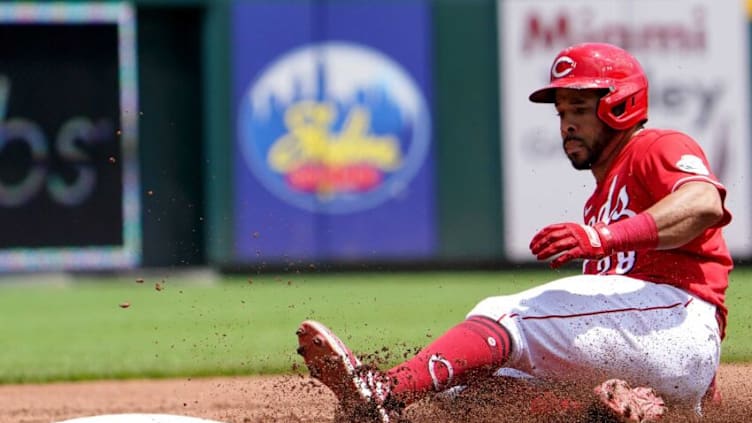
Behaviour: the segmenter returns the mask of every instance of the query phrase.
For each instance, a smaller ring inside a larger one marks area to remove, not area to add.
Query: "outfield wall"
[[[543,185],[529,174],[548,175],[544,180],[579,185],[557,171],[567,160],[556,156],[556,143],[532,145],[546,153],[531,161],[523,140],[553,117],[542,108],[530,112],[524,92],[541,78],[532,75],[565,40],[556,38],[530,56],[509,45],[515,25],[524,21],[525,7],[560,15],[590,8],[588,25],[620,18],[627,26],[640,0],[601,2],[514,1],[478,0],[343,1],[177,0],[137,0],[133,3],[138,91],[137,147],[137,190],[139,236],[131,260],[118,262],[67,261],[50,266],[67,269],[207,265],[225,268],[274,268],[331,263],[365,266],[372,264],[506,264],[527,262],[526,241],[533,229],[555,218],[578,219],[580,198],[557,185]],[[742,63],[711,67],[716,73],[697,87],[725,82],[721,113],[712,115],[712,155],[728,172],[736,221],[732,250],[739,259],[752,255],[749,232],[748,132],[744,116],[748,115],[748,80],[733,82]],[[716,15],[710,13],[692,34],[698,39],[705,36],[711,53],[682,62],[679,67],[725,60],[721,46],[741,45],[726,39],[715,45]],[[667,91],[674,74],[658,75],[659,99],[680,100]],[[690,20],[699,18],[709,1],[682,2]],[[705,70],[676,79],[677,85],[691,86]],[[661,123],[674,120],[664,102],[657,107]],[[657,56],[645,56],[651,67],[671,67]],[[12,222],[12,210],[0,206],[0,218]],[[720,19],[733,20],[733,10],[726,5]],[[132,224],[122,238],[134,233]],[[666,8],[674,0],[660,0]]]

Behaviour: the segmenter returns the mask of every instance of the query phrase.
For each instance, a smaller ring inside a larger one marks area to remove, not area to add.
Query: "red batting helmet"
[[[598,116],[607,125],[618,130],[624,130],[646,121],[648,108],[648,83],[647,78],[639,62],[628,52],[613,45],[602,43],[584,43],[568,47],[558,54],[551,67],[549,85],[534,92],[529,96],[530,101],[540,103],[554,103],[556,88],[587,89],[607,89],[609,92],[601,98],[598,107]]]

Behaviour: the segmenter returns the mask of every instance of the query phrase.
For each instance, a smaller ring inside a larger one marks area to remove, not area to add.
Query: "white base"
[[[92,416],[77,418],[56,422],[59,423],[223,423],[218,421],[202,419],[196,417],[162,414],[146,414],[133,413],[129,414],[116,414]]]

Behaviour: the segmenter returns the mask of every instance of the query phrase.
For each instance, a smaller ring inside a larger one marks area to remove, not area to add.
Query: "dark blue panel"
[[[426,1],[398,2],[236,3],[233,8],[233,95],[236,126],[234,169],[235,254],[239,261],[252,263],[297,260],[405,260],[430,257],[436,249],[431,119],[430,14]]]

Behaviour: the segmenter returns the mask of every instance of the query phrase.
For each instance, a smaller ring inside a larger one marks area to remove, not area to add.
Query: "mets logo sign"
[[[327,42],[309,45],[289,52],[267,66],[250,85],[241,100],[237,122],[240,148],[246,163],[264,187],[287,203],[312,212],[335,214],[349,213],[372,208],[402,193],[422,166],[429,149],[431,122],[426,100],[414,81],[400,65],[382,53],[361,45],[339,42]]]

